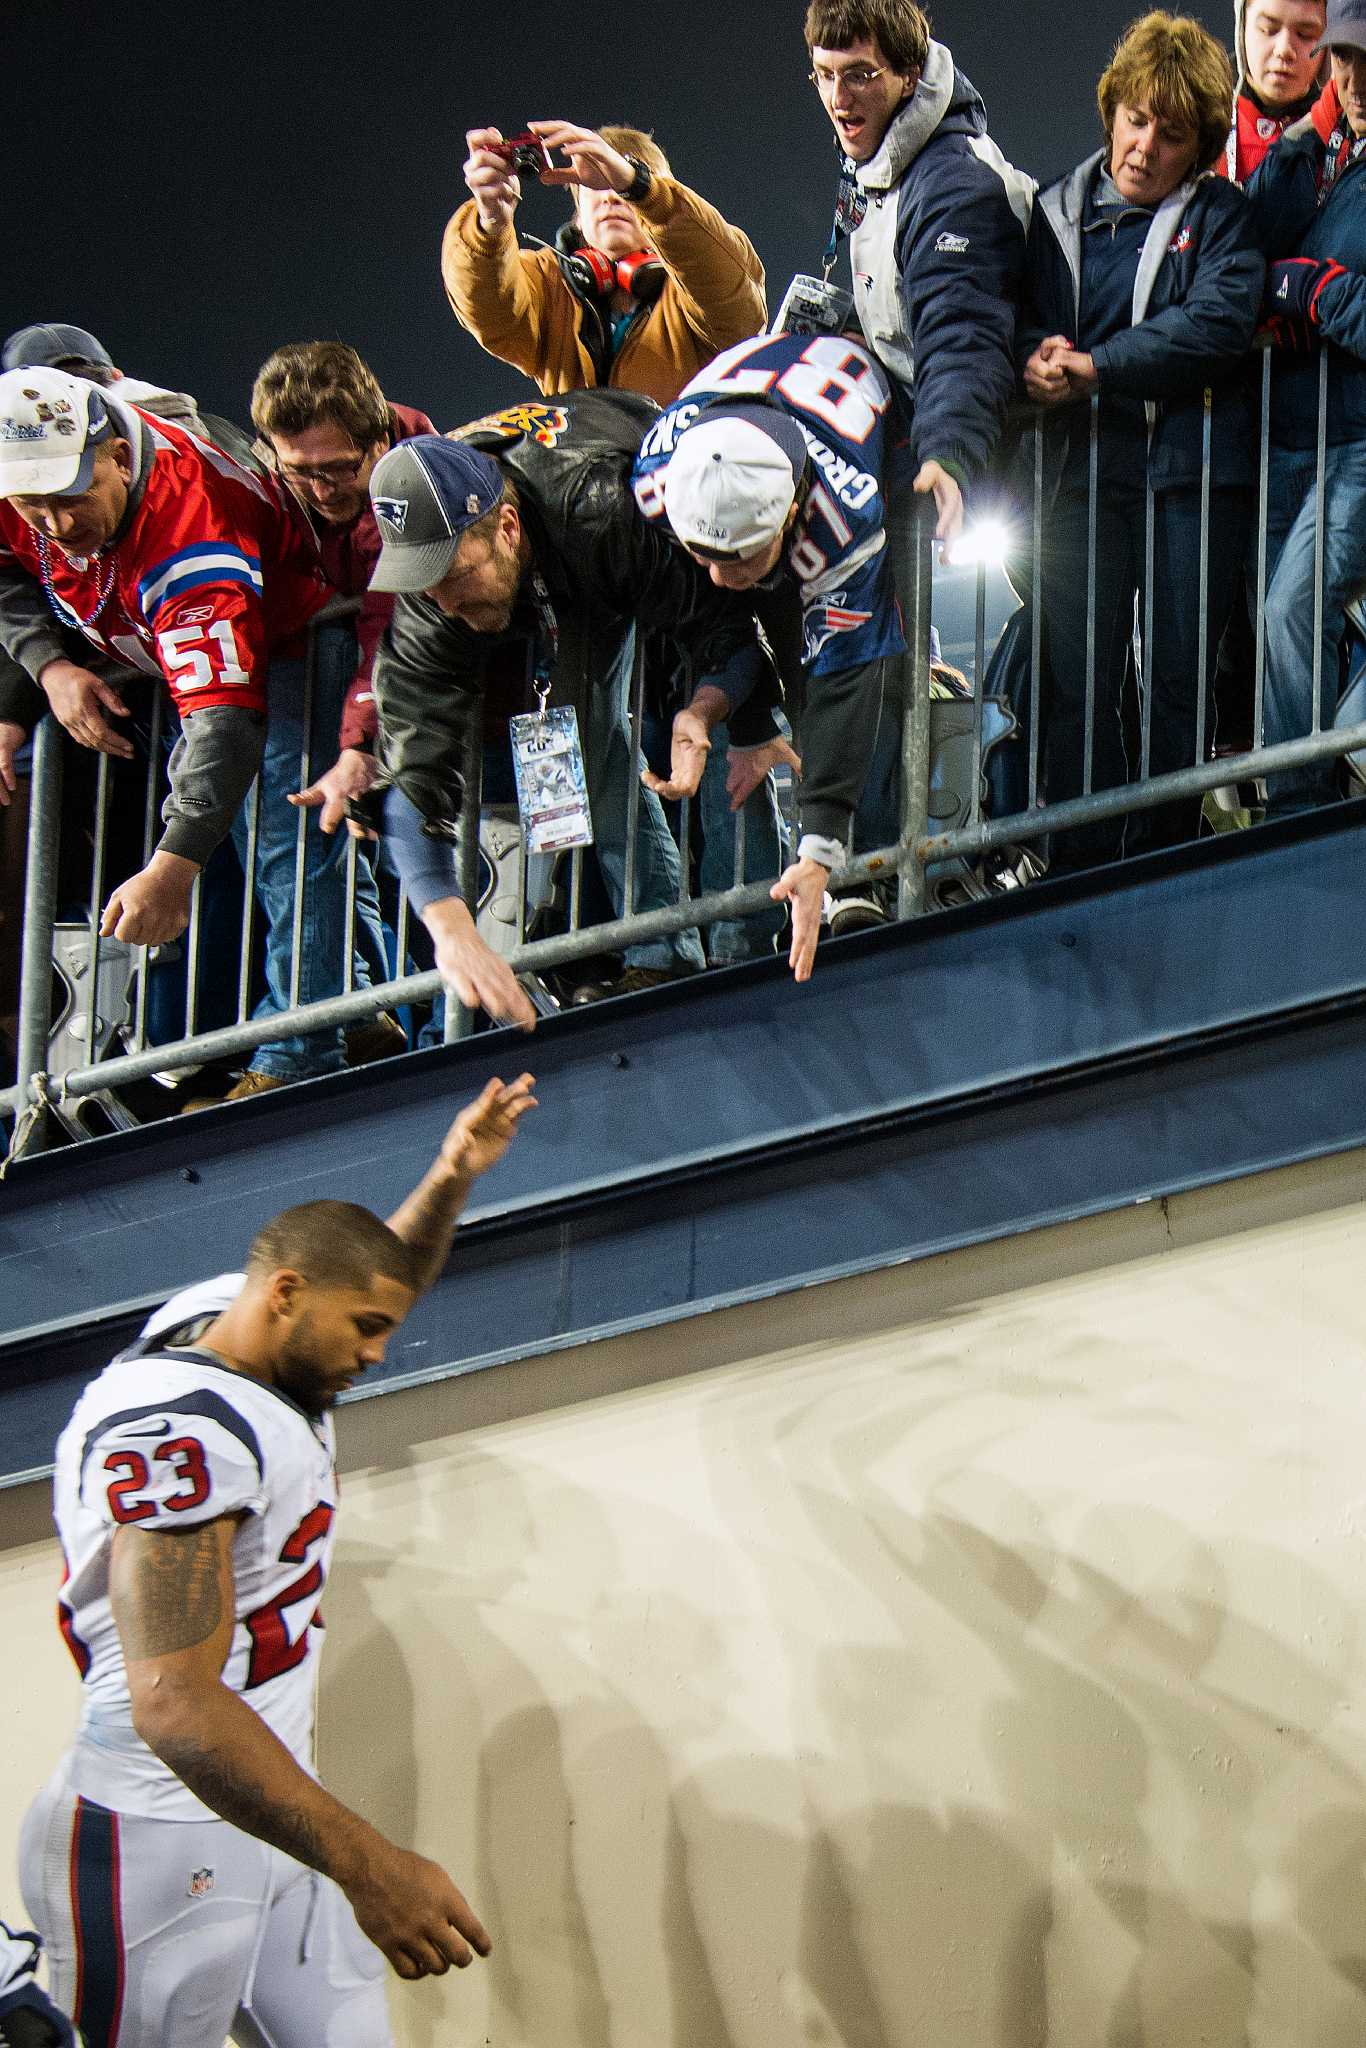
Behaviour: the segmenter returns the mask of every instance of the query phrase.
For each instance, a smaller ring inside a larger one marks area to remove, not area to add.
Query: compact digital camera
[[[507,138],[501,143],[490,145],[494,152],[504,158],[513,172],[519,175],[526,174],[537,177],[553,168],[550,152],[540,138],[530,131],[524,131]]]

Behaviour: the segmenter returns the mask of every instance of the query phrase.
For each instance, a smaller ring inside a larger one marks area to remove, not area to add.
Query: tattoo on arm
[[[225,1820],[311,1867],[326,1872],[331,1866],[322,1834],[310,1816],[272,1796],[258,1779],[244,1768],[239,1755],[227,1760],[188,1734],[161,1745],[162,1759],[201,1800]]]
[[[413,1251],[418,1269],[415,1279],[418,1292],[426,1291],[440,1275],[449,1256],[458,1220],[469,1194],[470,1182],[464,1178],[433,1174],[426,1176],[388,1220],[389,1226]]]
[[[216,1524],[207,1522],[184,1530],[127,1531],[125,1539],[134,1546],[128,1590],[132,1597],[120,1602],[118,1626],[127,1662],[161,1657],[192,1648],[211,1638],[223,1619],[220,1573],[220,1544]]]

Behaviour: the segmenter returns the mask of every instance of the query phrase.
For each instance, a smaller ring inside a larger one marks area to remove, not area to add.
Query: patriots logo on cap
[[[409,500],[384,497],[377,497],[374,502],[374,507],[377,517],[393,528],[397,535],[402,536],[405,529]]]

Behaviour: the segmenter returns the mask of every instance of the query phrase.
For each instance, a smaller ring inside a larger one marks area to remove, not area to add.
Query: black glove
[[[1346,274],[1345,267],[1334,260],[1298,257],[1273,261],[1268,268],[1259,332],[1269,337],[1274,346],[1305,352],[1313,346],[1319,300],[1324,287],[1335,278]]]
[[[71,2023],[59,2013],[39,1986],[30,1977],[0,1995],[0,2048],[78,2048],[77,2037]]]

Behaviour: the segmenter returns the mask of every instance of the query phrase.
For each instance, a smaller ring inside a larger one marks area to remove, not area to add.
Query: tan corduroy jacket
[[[611,387],[642,392],[666,406],[717,353],[757,333],[766,319],[763,267],[749,239],[688,187],[668,177],[656,176],[637,210],[670,274],[659,299],[637,318],[612,361],[606,383]],[[519,249],[514,227],[486,234],[470,199],[450,219],[442,242],[442,275],[455,314],[488,353],[519,368],[549,397],[599,384],[593,352],[585,339],[585,322],[597,318],[565,282],[553,251]]]

